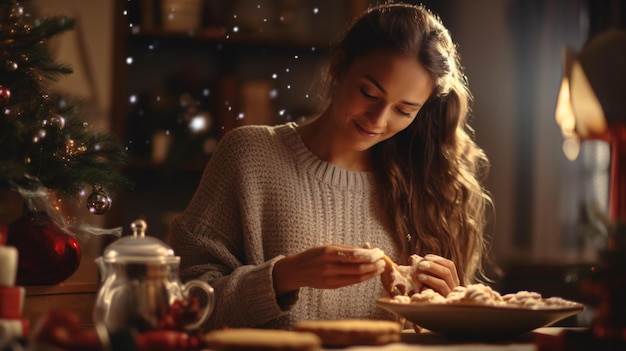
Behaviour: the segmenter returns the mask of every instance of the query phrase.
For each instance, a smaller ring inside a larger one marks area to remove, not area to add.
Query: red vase
[[[8,230],[7,245],[16,247],[18,251],[18,270],[16,280],[16,285],[24,286],[43,285],[52,285],[60,283],[70,277],[78,268],[81,258],[81,251],[77,238],[62,229],[44,212],[28,212],[10,224]]]

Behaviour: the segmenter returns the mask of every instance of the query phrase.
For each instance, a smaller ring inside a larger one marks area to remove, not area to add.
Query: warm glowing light
[[[570,97],[569,80],[566,76],[562,81],[557,100],[555,115],[555,119],[557,123],[561,128],[563,136],[567,138],[575,136],[575,126],[576,122],[574,113],[572,109]]]
[[[562,145],[562,149],[564,154],[568,160],[572,161],[576,160],[580,152],[580,139],[576,138],[565,138]]]
[[[589,81],[581,64],[574,53],[568,51],[565,56],[566,68],[559,91],[555,113],[555,119],[561,130],[564,140],[562,146],[563,152],[568,159],[573,161],[579,156],[581,139],[605,139],[608,129],[603,109]]]
[[[572,65],[570,89],[570,99],[572,108],[576,117],[575,128],[576,133],[582,138],[598,138],[602,139],[607,132],[608,128],[604,112],[602,107],[579,61],[574,61]]]
[[[211,123],[209,115],[205,113],[201,113],[197,115],[196,115],[189,120],[189,122],[188,126],[191,132],[194,133],[200,133],[208,131],[209,128]]]

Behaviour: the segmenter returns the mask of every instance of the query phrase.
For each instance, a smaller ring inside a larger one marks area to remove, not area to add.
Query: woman
[[[480,271],[485,242],[483,236],[485,208],[491,201],[478,180],[488,163],[484,153],[471,140],[466,120],[470,97],[455,48],[446,29],[437,17],[421,6],[386,4],[371,9],[355,22],[334,50],[328,68],[329,103],[318,117],[303,125],[247,126],[232,131],[224,137],[206,167],[200,185],[187,209],[172,224],[172,246],[181,257],[182,279],[203,279],[215,288],[217,303],[207,328],[236,327],[288,328],[301,319],[395,318],[375,305],[375,299],[387,295],[378,277],[384,268],[383,261],[369,262],[350,254],[367,243],[382,250],[397,263],[406,263],[410,254],[425,256],[420,275],[423,284],[445,295],[457,285],[470,283]]]

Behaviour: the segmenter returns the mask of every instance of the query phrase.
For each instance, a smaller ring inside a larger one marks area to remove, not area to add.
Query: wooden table
[[[40,318],[52,309],[62,309],[75,314],[80,318],[83,327],[87,328],[93,326],[93,311],[98,285],[97,283],[78,283],[68,282],[52,286],[38,286],[26,287],[26,296],[23,311],[23,317],[29,319],[32,325],[36,323]]]
[[[100,284],[99,279],[98,269],[94,261],[99,253],[84,244],[83,251],[83,256],[78,270],[69,278],[65,281],[56,285],[42,286],[29,286],[25,287],[26,293],[22,314],[24,318],[28,318],[33,328],[39,319],[52,309],[62,309],[75,314],[80,318],[82,327],[86,328],[93,327],[93,311],[97,293]]]
[[[406,330],[403,332],[401,342],[380,346],[355,346],[342,349],[340,350],[359,351],[413,351],[417,350],[424,351],[450,351],[454,350],[467,351],[536,351],[539,349],[535,343],[536,335],[555,336],[565,330],[584,330],[584,328],[576,328],[546,327],[537,329],[531,333],[516,338],[491,342],[479,341],[458,341],[450,340],[438,334],[427,331],[416,333],[411,330]],[[336,351],[339,349],[326,349],[329,351]]]

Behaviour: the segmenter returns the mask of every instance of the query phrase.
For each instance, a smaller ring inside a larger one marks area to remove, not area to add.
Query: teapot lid
[[[147,223],[143,220],[139,219],[134,221],[130,226],[134,233],[130,236],[125,236],[113,242],[104,250],[103,259],[108,262],[161,262],[166,263],[179,261],[179,257],[174,256],[173,249],[162,241],[155,237],[146,236],[145,232],[147,228]]]

